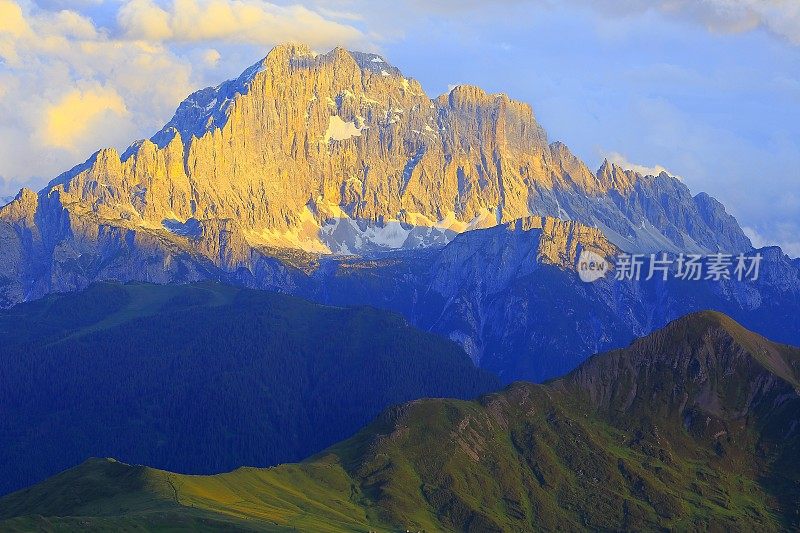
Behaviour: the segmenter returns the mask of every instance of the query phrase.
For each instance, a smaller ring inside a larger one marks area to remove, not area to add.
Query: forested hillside
[[[495,377],[475,368],[457,344],[410,327],[401,317],[374,309],[329,307],[286,296],[207,283],[181,286],[98,284],[80,293],[56,295],[0,313],[0,473],[0,494],[26,486],[96,455],[188,473],[215,473],[243,466],[266,466],[300,460],[350,435],[390,405],[421,397],[473,397],[497,388]]]

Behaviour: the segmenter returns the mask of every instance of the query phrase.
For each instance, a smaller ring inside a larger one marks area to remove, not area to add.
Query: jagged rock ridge
[[[379,56],[337,49],[319,56],[303,45],[282,45],[236,79],[194,93],[181,104],[172,120],[150,140],[138,141],[121,155],[114,149],[100,150],[85,163],[59,176],[39,193],[67,211],[69,218],[89,217],[117,227],[164,233],[187,223],[217,232],[236,232],[244,248],[229,253],[246,257],[248,247],[271,246],[297,248],[315,252],[370,253],[378,250],[440,246],[465,230],[496,225],[534,214],[570,219],[601,228],[616,245],[634,251],[748,250],[750,243],[724,208],[703,194],[693,198],[683,183],[667,175],[641,176],[607,163],[595,174],[562,143],[549,143],[530,106],[471,86],[459,86],[447,94],[430,100],[418,82],[405,76]]]

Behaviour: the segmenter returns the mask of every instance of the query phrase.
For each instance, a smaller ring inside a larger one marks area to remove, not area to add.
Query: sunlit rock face
[[[102,149],[85,162],[57,177],[39,193],[26,190],[0,210],[4,305],[58,290],[80,287],[96,279],[143,279],[161,281],[230,278],[256,285],[293,286],[276,256],[314,261],[302,253],[371,257],[391,251],[440,249],[465,231],[500,226],[531,216],[570,220],[595,230],[616,247],[632,252],[668,251],[683,252],[750,250],[750,244],[737,224],[718,202],[703,194],[693,197],[684,183],[667,175],[643,176],[607,163],[594,173],[562,143],[550,143],[529,105],[462,85],[432,100],[417,83],[377,55],[336,49],[320,55],[301,45],[282,45],[234,80],[194,93],[180,104],[173,119],[149,140],[138,141],[120,155],[115,149]],[[559,228],[545,224],[544,234]]]

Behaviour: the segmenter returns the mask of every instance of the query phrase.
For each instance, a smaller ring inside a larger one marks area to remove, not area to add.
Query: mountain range
[[[474,401],[424,399],[389,408],[358,434],[300,463],[265,469],[244,468],[213,476],[187,476],[95,458],[37,485],[0,499],[0,523],[4,530],[104,528],[122,530],[186,527],[193,530],[438,531],[626,530],[780,531],[800,528],[800,433],[800,349],[764,340],[720,313],[702,312],[686,316],[625,348],[594,356],[563,378],[541,385],[518,383]]]
[[[622,345],[692,310],[716,309],[777,340],[800,345],[800,259],[790,259],[777,247],[754,250],[735,219],[706,193],[693,195],[682,181],[668,175],[644,176],[607,162],[593,172],[561,142],[550,142],[529,105],[463,85],[435,99],[379,55],[336,49],[321,55],[302,45],[280,45],[236,79],[194,93],[181,103],[172,119],[149,140],[138,141],[122,153],[105,148],[36,192],[24,189],[0,211],[0,306],[7,307],[55,292],[79,290],[99,281],[182,283],[207,280],[297,295],[331,305],[371,305],[401,313],[410,323],[457,341],[478,366],[492,370],[506,383],[519,379],[539,381],[560,375],[594,353]],[[590,285],[580,283],[574,269],[584,249],[610,259],[619,253],[762,253],[762,277],[756,282],[613,282],[609,277]]]
[[[102,225],[151,234],[193,238],[215,263],[227,267],[248,266],[252,251],[265,247],[292,247],[308,251],[363,254],[376,250],[438,246],[464,230],[492,226],[532,215],[569,219],[600,228],[620,247],[633,250],[708,251],[747,251],[751,242],[719,203],[703,193],[693,197],[680,181],[666,175],[642,176],[607,163],[594,173],[561,143],[550,143],[529,105],[464,85],[431,100],[417,81],[407,78],[378,55],[336,49],[320,56],[303,45],[282,45],[234,80],[196,92],[180,104],[174,117],[149,140],[138,141],[121,155],[113,149],[100,150],[84,163],[59,176],[37,194],[26,190],[4,219],[10,220],[63,211],[75,233],[95,232]],[[63,242],[65,236],[43,221],[34,224],[43,235]]]

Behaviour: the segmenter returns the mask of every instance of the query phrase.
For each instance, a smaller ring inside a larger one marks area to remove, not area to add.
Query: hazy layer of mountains
[[[689,315],[623,349],[595,356],[566,377],[544,385],[519,383],[474,401],[427,399],[390,408],[358,434],[303,462],[269,469],[242,468],[215,476],[188,476],[96,458],[30,488],[0,499],[0,525],[4,530],[153,529],[307,531],[391,531],[672,530],[767,531],[796,530],[800,525],[800,349],[767,341],[721,314],[707,312]]]

